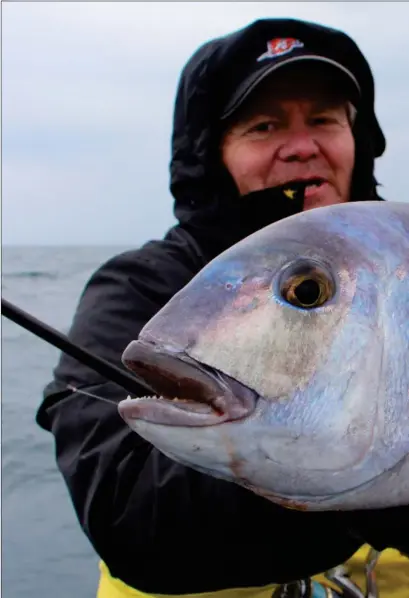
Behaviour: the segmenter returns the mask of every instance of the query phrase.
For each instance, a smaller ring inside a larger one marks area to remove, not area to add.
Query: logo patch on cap
[[[298,48],[304,47],[304,43],[299,40],[294,38],[275,38],[267,42],[267,52],[264,53],[257,58],[257,62],[270,58],[276,58],[284,55],[290,53],[293,49]]]

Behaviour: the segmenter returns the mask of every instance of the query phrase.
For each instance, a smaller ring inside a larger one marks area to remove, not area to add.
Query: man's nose
[[[311,130],[304,126],[291,129],[287,131],[286,139],[283,142],[278,154],[280,159],[287,162],[296,161],[304,162],[316,157],[318,154],[318,147]]]

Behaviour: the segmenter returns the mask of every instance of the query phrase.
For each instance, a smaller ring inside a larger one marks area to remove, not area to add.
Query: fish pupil
[[[320,286],[317,281],[312,279],[308,279],[303,281],[294,289],[294,293],[298,301],[304,306],[311,306],[315,305],[318,301],[320,297]]]

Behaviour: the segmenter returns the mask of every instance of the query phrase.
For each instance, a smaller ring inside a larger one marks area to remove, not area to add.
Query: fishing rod
[[[2,315],[65,353],[96,372],[121,386],[129,392],[140,395],[140,386],[144,386],[151,394],[152,390],[145,381],[141,379],[136,375],[128,373],[117,366],[94,354],[88,350],[74,343],[65,335],[3,298],[2,297],[1,302]]]

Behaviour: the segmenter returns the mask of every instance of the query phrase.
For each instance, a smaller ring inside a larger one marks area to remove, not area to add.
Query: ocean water
[[[90,597],[95,596],[98,580],[98,559],[79,525],[62,477],[56,467],[53,436],[38,427],[35,421],[35,414],[42,397],[43,388],[50,379],[59,354],[57,350],[2,316],[2,430],[1,434],[2,454],[2,598]],[[127,248],[107,247],[60,247],[56,248],[28,247],[4,247],[2,251],[2,296],[62,332],[67,333],[81,290],[92,272],[105,260]]]

